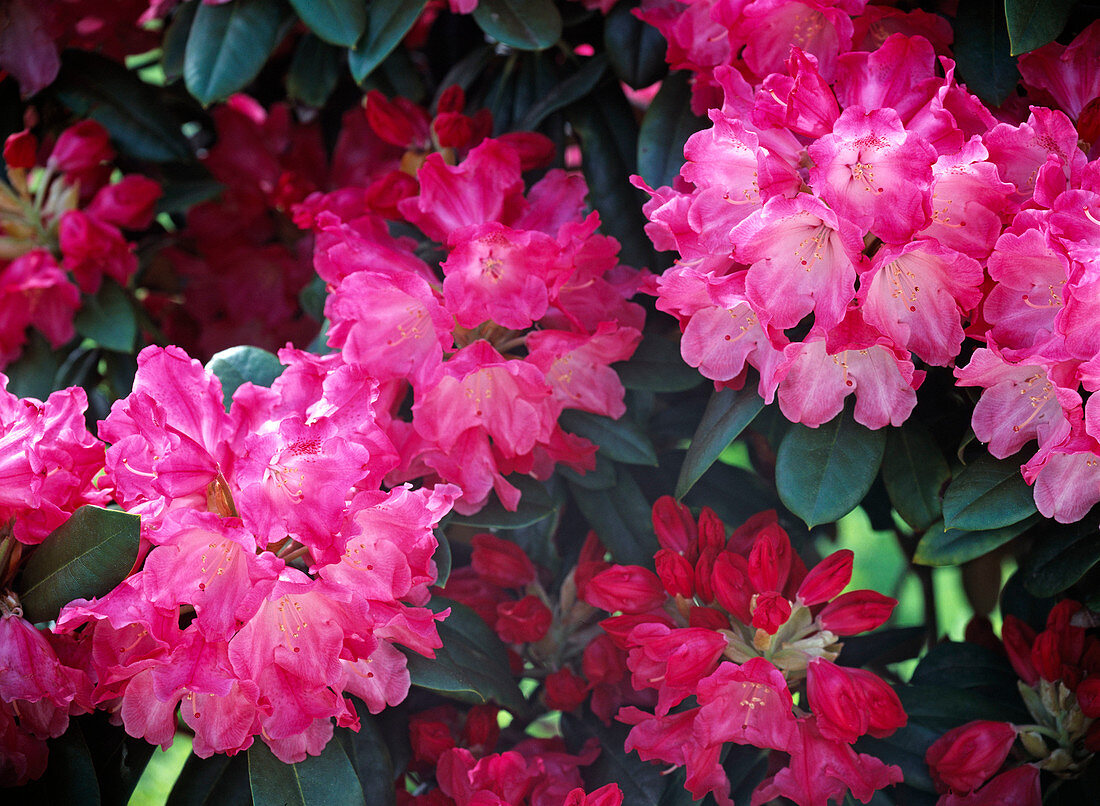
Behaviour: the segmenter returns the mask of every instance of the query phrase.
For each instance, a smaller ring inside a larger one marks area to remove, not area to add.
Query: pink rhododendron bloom
[[[979,787],[1001,768],[1016,738],[1017,730],[1006,722],[975,721],[949,731],[939,738],[927,751],[926,758],[937,786],[941,791],[968,792]]]

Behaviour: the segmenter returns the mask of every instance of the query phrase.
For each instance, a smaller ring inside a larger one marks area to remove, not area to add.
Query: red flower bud
[[[92,120],[84,120],[65,130],[59,137],[48,160],[50,166],[67,173],[84,172],[114,158],[115,154],[110,145],[108,132],[101,124]]]
[[[695,521],[689,509],[670,496],[666,495],[659,498],[655,503],[652,510],[652,520],[658,541],[663,548],[686,556],[697,544],[698,534]]]
[[[397,204],[404,199],[417,195],[419,191],[419,186],[416,180],[402,171],[394,170],[385,174],[371,183],[366,189],[364,199],[370,210],[390,220],[400,220],[402,217]]]
[[[386,98],[384,94],[376,90],[371,90],[366,97],[366,116],[369,124],[376,134],[384,141],[398,147],[427,150],[430,145],[429,130],[429,121],[425,112],[409,100],[398,96],[392,101]]]
[[[729,613],[744,624],[749,624],[752,618],[750,606],[754,590],[748,575],[748,562],[743,556],[725,550],[719,555],[714,564],[712,575],[712,583],[715,597],[720,605]]]
[[[700,553],[708,549],[719,552],[726,548],[727,539],[725,526],[715,512],[707,506],[701,510],[698,522],[698,544]]]
[[[1062,679],[1063,664],[1060,649],[1060,635],[1050,630],[1045,630],[1036,637],[1031,648],[1031,661],[1040,677],[1052,682]]]
[[[781,591],[786,582],[790,567],[792,550],[789,538],[778,524],[772,524],[762,529],[749,555],[748,562],[750,579],[759,592]]]
[[[36,157],[38,146],[37,138],[27,130],[9,135],[5,142],[3,150],[3,158],[10,169],[31,169],[36,163]]]
[[[677,553],[662,547],[655,556],[656,571],[666,591],[672,596],[679,595],[689,599],[694,595],[694,580],[695,570],[686,558]]]
[[[441,754],[456,745],[448,723],[437,719],[425,719],[422,715],[418,714],[411,717],[409,723],[409,737],[415,760],[433,765],[437,763]]]
[[[755,544],[759,532],[771,524],[777,524],[777,513],[772,509],[752,515],[748,520],[735,530],[729,539],[727,547],[731,550],[743,555],[747,555]]]
[[[471,565],[480,577],[486,581],[504,587],[522,587],[534,581],[536,576],[536,570],[532,562],[517,544],[490,534],[486,533],[475,536],[472,541],[473,549]]]
[[[598,635],[585,649],[582,656],[582,670],[584,677],[594,686],[606,683],[611,684],[621,681],[626,674],[625,656],[617,649],[613,640],[609,635]]]
[[[100,188],[87,210],[103,221],[124,229],[143,229],[152,222],[156,200],[160,198],[162,192],[160,184],[142,175],[133,174],[122,178],[119,182]]]
[[[585,597],[588,583],[594,576],[611,567],[609,563],[604,560],[605,550],[594,531],[589,531],[580,553],[574,572],[574,581],[579,599],[586,601]]]
[[[820,658],[816,658],[810,661],[807,671],[807,692],[811,707],[818,719],[818,726],[823,736],[849,744],[865,733],[881,738],[889,735],[907,723],[907,716],[898,696],[886,682],[872,673],[862,669],[842,667]]]
[[[575,788],[569,792],[562,806],[621,806],[623,802],[623,794],[616,783],[609,783],[591,792],[586,794],[582,788]]]
[[[1039,675],[1031,659],[1031,649],[1036,637],[1035,631],[1023,621],[1012,615],[1005,615],[1002,626],[1002,639],[1004,647],[1013,668],[1019,677],[1030,686],[1034,686],[1039,680]]]
[[[792,611],[791,603],[780,594],[773,591],[756,595],[753,607],[752,625],[758,629],[762,629],[770,635],[774,635],[779,628],[789,619]]]
[[[538,641],[545,636],[553,619],[552,613],[541,600],[531,594],[516,602],[505,602],[497,605],[497,618],[494,629],[505,643],[526,643]]]
[[[473,132],[473,122],[471,118],[463,114],[454,112],[446,112],[438,115],[432,122],[432,127],[438,144],[442,147],[461,148],[469,145]]]
[[[692,606],[689,612],[689,626],[715,630],[729,629],[731,626],[727,615],[716,609],[711,607]]]
[[[462,112],[465,106],[466,102],[464,91],[462,87],[456,84],[447,87],[440,95],[436,106],[438,113],[458,113]]]
[[[851,580],[854,553],[850,550],[844,549],[831,554],[811,569],[798,589],[797,598],[800,603],[809,607],[828,601],[839,595]]]
[[[556,151],[553,141],[544,135],[533,132],[510,132],[501,135],[497,140],[513,148],[519,156],[521,170],[526,171],[545,166],[549,164],[553,158]]]
[[[1010,723],[980,720],[971,722],[947,732],[929,747],[925,758],[939,792],[953,791],[957,793],[966,793],[978,788],[1001,768],[1017,736],[1016,730]]]
[[[644,613],[662,605],[667,597],[660,579],[652,572],[637,566],[614,565],[591,578],[585,590],[585,601],[594,606],[611,612],[620,611],[630,614]]]
[[[1007,770],[995,776],[979,790],[963,796],[948,795],[940,799],[937,806],[1041,806],[1040,773],[1039,769],[1031,765],[1024,765]]]
[[[498,718],[499,708],[493,705],[475,705],[468,712],[462,734],[462,741],[465,746],[476,751],[481,755],[490,752],[495,748],[500,732],[500,727]]]
[[[1077,687],[1075,691],[1079,704],[1085,716],[1089,718],[1095,718],[1100,717],[1100,677],[1091,677],[1082,681]]]
[[[818,616],[819,621],[824,628],[838,635],[852,635],[862,632],[872,630],[881,625],[888,619],[898,601],[871,590],[858,590],[842,594],[827,605]]]
[[[583,678],[577,675],[568,667],[564,667],[548,675],[545,680],[544,699],[546,707],[551,710],[559,710],[565,712],[572,711],[583,703],[589,689],[588,685]]]

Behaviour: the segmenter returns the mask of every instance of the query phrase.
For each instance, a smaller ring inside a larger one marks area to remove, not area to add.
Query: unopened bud
[[[1033,757],[1037,759],[1043,759],[1048,756],[1049,750],[1043,737],[1037,732],[1024,730],[1019,733],[1019,737],[1026,751]]]
[[[1056,773],[1067,770],[1074,766],[1074,761],[1072,755],[1063,748],[1058,748],[1051,753],[1039,766],[1043,769]]]

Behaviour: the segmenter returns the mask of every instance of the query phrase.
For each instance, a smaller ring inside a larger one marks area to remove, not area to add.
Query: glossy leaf
[[[659,392],[680,392],[697,386],[705,380],[696,369],[686,364],[681,357],[678,343],[658,336],[645,336],[630,360],[613,365],[625,388]]]
[[[192,206],[217,197],[224,189],[224,185],[201,172],[196,172],[195,175],[183,178],[166,178],[162,185],[163,192],[156,204],[156,213],[185,214]]]
[[[177,7],[165,31],[162,47],[161,65],[166,81],[170,83],[182,78],[183,74],[186,45],[197,7],[198,3],[184,3]]]
[[[1024,586],[1028,592],[1037,597],[1050,597],[1060,593],[1076,583],[1100,561],[1100,535],[1097,531],[1096,516],[1091,516],[1074,524],[1063,525],[1048,523],[1038,530],[1038,538],[1034,549],[1021,563]]]
[[[393,785],[394,765],[384,734],[384,727],[379,717],[371,714],[361,701],[352,699],[360,719],[360,729],[356,732],[349,729],[336,728],[336,736],[341,743],[361,784],[366,806],[393,806],[396,802],[396,793]]]
[[[1004,527],[981,531],[969,531],[954,529],[945,529],[941,521],[932,525],[922,537],[912,560],[920,565],[937,566],[959,565],[986,554],[1015,538],[1039,521],[1040,517],[1037,513],[1021,521]]]
[[[437,626],[444,646],[436,651],[436,658],[430,659],[410,651],[405,652],[412,684],[458,700],[478,704],[494,701],[514,713],[524,713],[527,707],[521,692],[511,674],[506,647],[487,624],[471,608],[439,596],[433,596],[428,605],[435,613],[451,607],[450,615]]]
[[[815,429],[795,424],[784,438],[778,450],[776,468],[776,484],[779,495],[784,504],[810,527],[838,520],[856,507],[870,489],[883,458],[886,441],[884,430],[872,431],[855,422],[850,411],[846,410],[832,420]]]
[[[1011,54],[1011,48],[1002,0],[969,0],[959,4],[954,26],[955,38],[953,50],[959,78],[969,90],[990,106],[1000,106],[1013,92],[1020,78],[1015,59]]]
[[[181,121],[167,103],[161,90],[143,81],[120,64],[95,54],[79,51],[67,51],[62,69],[53,87],[58,97],[75,115],[96,120],[106,128],[120,151],[133,158],[155,162],[185,161],[193,159],[191,148],[180,127]]]
[[[558,465],[557,472],[567,481],[587,489],[598,490],[605,490],[613,488],[616,482],[616,473],[614,463],[604,456],[597,454],[596,459],[596,467],[592,470],[582,473],[563,465]]]
[[[236,346],[216,353],[206,365],[206,369],[218,377],[222,385],[224,399],[227,410],[230,406],[233,394],[244,382],[250,382],[258,386],[269,387],[285,368],[275,355],[261,348],[250,346]]]
[[[101,801],[106,806],[122,806],[128,803],[156,747],[142,739],[129,736],[121,725],[112,725],[107,714],[101,711],[85,716],[77,717],[75,721],[79,722],[98,777]]]
[[[924,627],[910,627],[882,629],[872,633],[854,636],[845,636],[843,649],[836,662],[840,665],[853,667],[880,666],[916,657],[924,650],[927,635]]]
[[[278,43],[284,19],[284,10],[278,0],[236,0],[230,3],[215,5],[200,4],[196,12],[188,38],[184,59],[184,78],[188,91],[205,106],[223,99],[248,85],[257,75]]]
[[[33,397],[44,401],[57,387],[55,380],[61,368],[60,358],[51,348],[45,337],[32,329],[21,356],[14,362],[6,366],[3,371],[8,378],[7,390],[18,397]]]
[[[1011,701],[1018,701],[1017,686],[1017,675],[1005,656],[985,647],[965,642],[943,641],[930,649],[913,672],[910,682],[914,685],[945,686],[971,690],[985,690]]]
[[[480,0],[473,14],[474,19],[485,34],[501,43],[519,50],[542,50],[555,44],[562,35],[562,17],[552,0]]]
[[[436,565],[437,575],[435,584],[441,587],[445,586],[451,572],[453,559],[449,542],[442,529],[436,529],[434,533],[437,541],[437,547],[433,555],[433,561]]]
[[[475,513],[464,515],[456,513],[451,516],[448,522],[481,528],[519,528],[536,523],[550,516],[554,511],[555,507],[543,484],[527,476],[514,474],[506,480],[521,491],[521,498],[516,511],[507,510],[501,503],[495,493],[491,494],[488,503]]]
[[[1008,32],[1011,44],[1011,55],[1016,56],[1038,48],[1056,39],[1065,27],[1076,0],[1005,0],[1005,9]]]
[[[362,34],[367,22],[367,7],[363,0],[290,0],[291,4],[307,27],[321,39],[331,44],[346,47],[352,47]]]
[[[426,0],[371,0],[367,10],[368,15],[367,28],[363,41],[349,52],[348,56],[351,73],[356,82],[361,82],[381,64],[410,30],[426,4]]]
[[[886,738],[862,737],[854,747],[858,752],[871,754],[886,763],[899,766],[904,776],[904,784],[925,793],[935,793],[936,790],[925,761],[925,754],[933,742],[940,736],[941,732],[924,725],[914,723],[904,726]]]
[[[615,562],[624,564],[652,566],[653,556],[659,547],[652,527],[651,506],[627,469],[623,467],[616,467],[616,482],[613,488],[602,490],[586,489],[577,485],[569,485],[573,496],[585,518],[611,553]]]
[[[667,42],[658,29],[634,16],[631,4],[619,2],[606,17],[604,27],[604,47],[618,78],[634,89],[641,89],[649,86],[661,79],[667,69],[665,58]]]
[[[1018,461],[996,459],[987,454],[982,454],[958,473],[948,486],[944,494],[943,505],[944,524],[950,529],[977,531],[991,530],[1017,523],[1035,513],[1036,509],[1031,489],[1021,477]]]
[[[321,40],[315,36],[307,35],[301,38],[296,48],[287,76],[287,92],[289,97],[300,101],[309,106],[316,107],[323,106],[336,87],[342,67],[342,50]]]
[[[608,57],[604,54],[599,54],[585,60],[581,67],[575,72],[554,85],[552,89],[527,109],[515,128],[519,131],[535,130],[548,116],[578,101],[592,91],[604,74],[608,65]]]
[[[130,573],[138,556],[140,519],[137,515],[86,505],[76,510],[68,521],[53,531],[35,550],[24,568],[17,590],[26,618],[34,624],[55,619],[63,606],[74,599],[102,596],[111,590]]]
[[[882,465],[882,476],[892,505],[909,526],[918,531],[928,529],[942,514],[941,490],[951,476],[950,467],[928,429],[911,419],[899,428],[888,428],[886,450]]]
[[[613,420],[607,417],[577,410],[567,410],[559,417],[559,423],[566,431],[576,434],[589,440],[598,446],[601,453],[611,460],[628,464],[657,465],[656,453],[651,441],[643,429],[628,419]]]
[[[1028,713],[1021,707],[1014,708],[1000,699],[975,692],[948,686],[902,686],[896,689],[908,716],[910,725],[917,724],[931,728],[942,733],[975,719],[1026,722]]]
[[[48,767],[40,782],[48,804],[79,804],[83,806],[98,806],[102,801],[99,785],[89,746],[79,723],[74,720],[64,734],[50,741]]]
[[[279,760],[263,742],[257,741],[248,750],[249,782],[255,806],[326,806],[337,803],[353,806],[366,806],[361,786],[341,742],[330,741],[319,756],[308,756],[301,763],[287,764]]]
[[[645,113],[639,133],[637,162],[638,172],[649,185],[655,188],[673,184],[684,162],[684,146],[690,135],[708,126],[709,120],[697,116],[690,110],[691,92],[689,74],[685,71],[677,71],[670,74],[663,82],[661,88]]]
[[[682,498],[706,471],[710,468],[720,455],[754,419],[765,405],[750,384],[741,390],[724,389],[713,393],[688,449],[676,484],[675,497]]]
[[[118,352],[128,353],[133,351],[138,332],[138,325],[133,304],[123,289],[116,283],[109,279],[105,279],[100,289],[94,296],[86,298],[74,321],[77,332],[81,335],[92,340],[101,347]]]
[[[166,806],[249,806],[252,802],[251,792],[249,784],[247,753],[242,753],[232,758],[220,753],[203,760],[192,754],[187,760],[168,797]]]

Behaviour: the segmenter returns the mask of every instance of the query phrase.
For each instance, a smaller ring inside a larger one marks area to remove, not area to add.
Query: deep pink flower
[[[896,600],[871,590],[857,590],[842,594],[827,604],[817,617],[823,628],[839,635],[851,635],[875,629],[887,620],[897,604]]]
[[[973,721],[947,732],[929,747],[925,757],[937,788],[942,792],[966,793],[978,788],[1000,769],[1016,739],[1017,731],[1011,724],[1003,722],[983,721]]]
[[[809,607],[829,601],[841,593],[851,580],[854,555],[851,550],[843,549],[831,554],[809,570],[798,589],[797,601],[803,605]]]
[[[585,601],[608,612],[622,611],[629,614],[643,613],[656,607],[665,601],[666,594],[659,578],[652,572],[636,566],[615,565],[593,576],[585,588]]]
[[[523,643],[536,642],[545,636],[553,620],[553,614],[539,598],[533,595],[528,595],[515,602],[504,602],[497,605],[497,617],[493,626],[498,635],[507,643]]]

